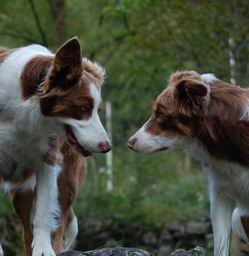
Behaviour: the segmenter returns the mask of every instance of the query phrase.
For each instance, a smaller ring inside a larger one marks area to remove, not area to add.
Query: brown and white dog
[[[77,220],[73,212],[72,203],[79,186],[86,173],[86,161],[81,155],[88,156],[94,153],[104,153],[111,149],[110,143],[107,134],[100,121],[98,112],[101,102],[101,88],[105,74],[104,70],[98,65],[82,57],[80,44],[78,38],[73,38],[60,47],[54,55],[45,47],[38,45],[32,45],[13,50],[5,49],[0,50],[0,179],[3,187],[12,192],[13,203],[17,213],[23,222],[23,232],[25,243],[25,255],[40,256],[54,256],[57,252],[69,247],[77,233]],[[51,240],[51,233],[57,231],[53,236],[55,252]],[[57,186],[57,177],[59,177],[59,185]],[[32,208],[33,198],[35,202]],[[1,250],[0,255],[4,255]]]
[[[150,118],[137,133],[130,138],[128,146],[135,151],[141,153],[149,153],[168,150],[181,147],[203,163],[208,177],[211,208],[211,216],[214,235],[214,256],[227,256],[229,252],[230,236],[232,230],[241,238],[248,242],[249,234],[248,218],[249,214],[249,91],[223,81],[210,74],[201,75],[193,71],[176,72],[171,76],[168,87],[159,95],[154,105],[153,113]]]

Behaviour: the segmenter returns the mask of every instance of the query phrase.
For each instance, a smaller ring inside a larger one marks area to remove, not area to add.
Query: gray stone
[[[205,253],[203,248],[198,246],[198,247],[195,248],[188,251],[182,250],[184,249],[179,249],[170,254],[169,256],[205,256]]]
[[[114,247],[121,246],[121,245],[117,240],[113,239],[110,239],[105,242],[105,247]]]
[[[62,252],[64,253],[57,254],[57,256],[83,256],[85,255],[81,252],[79,251],[68,251],[66,252]]]
[[[162,233],[161,231],[160,240],[160,244],[164,244],[167,243],[172,240],[172,236],[171,235],[167,229],[163,229]]]
[[[181,223],[172,223],[168,225],[167,224],[166,228],[169,232],[171,234],[172,238],[178,239],[184,236],[185,234],[185,228],[183,224]]]
[[[205,233],[208,227],[208,224],[207,223],[199,222],[192,222],[194,221],[190,222],[186,225],[186,234],[197,235],[201,235]]]
[[[175,223],[171,223],[166,226],[166,229],[170,230],[168,231],[171,232],[177,232],[182,229],[182,225],[176,222]]]
[[[157,243],[157,239],[156,235],[152,232],[148,232],[144,234],[142,238],[143,243],[145,243],[147,245],[156,245]]]
[[[154,256],[153,254],[147,251],[141,249],[133,248],[117,247],[113,247],[115,248],[106,248],[89,251],[84,252],[76,251],[70,251],[57,254],[57,256]]]
[[[158,256],[168,256],[172,250],[172,247],[168,245],[164,245],[159,248]]]

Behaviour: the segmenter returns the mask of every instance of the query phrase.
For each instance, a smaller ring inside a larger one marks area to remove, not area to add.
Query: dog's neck
[[[221,119],[217,117],[210,117],[201,119],[196,127],[195,134],[190,138],[185,139],[183,143],[183,148],[189,153],[200,161],[208,162],[212,160],[225,161],[236,163],[249,168],[249,121],[244,120],[240,120],[236,122],[229,122],[225,120]]]

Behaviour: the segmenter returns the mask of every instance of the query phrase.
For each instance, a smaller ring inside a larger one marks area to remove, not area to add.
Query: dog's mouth
[[[92,152],[91,152],[86,149],[81,145],[79,143],[76,137],[73,132],[71,127],[69,125],[65,125],[64,127],[67,140],[71,146],[72,146],[84,156],[86,157],[92,155]]]
[[[166,151],[170,148],[168,147],[162,147],[160,148],[155,150],[154,152],[159,152]]]

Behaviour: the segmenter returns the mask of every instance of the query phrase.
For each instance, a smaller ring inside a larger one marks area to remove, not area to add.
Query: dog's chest
[[[38,168],[40,164],[44,161],[44,157],[49,150],[49,138],[44,136],[45,137],[40,138],[30,137],[26,137],[24,134],[21,138],[21,136],[13,137],[13,141],[10,141],[9,145],[6,145],[7,150],[6,155],[15,163],[14,166],[16,167],[8,171],[8,173],[11,173],[11,176],[16,177],[23,172],[23,169],[29,169]]]
[[[249,205],[249,169],[240,165],[223,161],[224,162],[218,161],[208,167],[207,172],[209,179],[212,182],[217,186],[219,192],[223,194],[236,201],[238,204],[246,206],[246,209]]]

